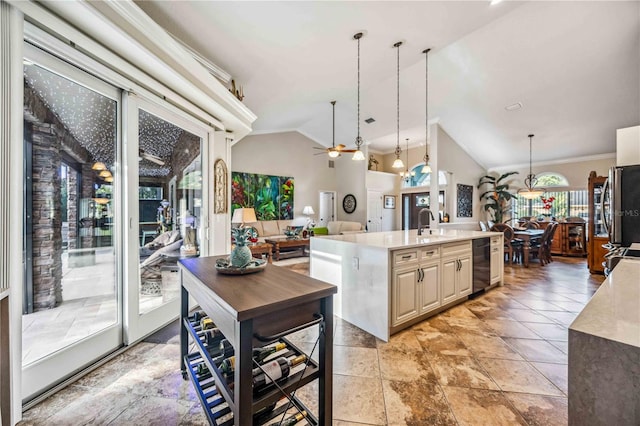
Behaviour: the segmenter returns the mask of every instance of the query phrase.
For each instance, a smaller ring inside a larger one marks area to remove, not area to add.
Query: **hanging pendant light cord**
[[[429,159],[428,134],[428,74],[428,54],[431,49],[424,50],[426,60],[425,64],[425,156],[424,160],[425,162],[425,166],[428,165]]]
[[[397,51],[397,146],[399,150],[399,123],[400,109],[399,111],[400,105],[400,94],[399,73],[400,73],[399,60],[400,55],[399,54],[399,48],[401,44],[400,42],[396,43]]]
[[[335,105],[336,101],[333,101],[331,102],[332,106],[332,146],[335,150]]]
[[[360,150],[361,143],[360,130],[360,125],[359,127],[360,121],[360,40],[361,34],[360,37],[357,37],[357,135],[356,142],[357,150]]]

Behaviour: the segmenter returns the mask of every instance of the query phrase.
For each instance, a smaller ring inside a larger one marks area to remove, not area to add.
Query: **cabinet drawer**
[[[433,259],[437,259],[440,258],[440,246],[429,246],[431,247],[422,248],[419,253],[420,257],[420,261],[425,261]]]
[[[492,236],[490,242],[491,246],[501,245],[501,237],[497,236],[494,236],[493,238]]]
[[[393,257],[393,262],[394,266],[403,265],[409,263],[418,261],[418,251],[415,249],[411,250],[399,251],[394,252]]]
[[[472,248],[471,241],[466,241],[468,242],[446,244],[442,245],[441,252],[442,256],[458,256],[462,254],[470,253]]]

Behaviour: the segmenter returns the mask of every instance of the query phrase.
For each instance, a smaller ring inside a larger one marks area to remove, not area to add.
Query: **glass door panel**
[[[103,356],[122,344],[120,276],[118,258],[120,248],[117,229],[121,222],[118,213],[118,132],[120,91],[26,44],[25,48],[24,87],[24,213],[25,269],[22,332],[23,397],[29,399],[63,379],[79,368]]]
[[[132,342],[162,326],[179,315],[180,286],[178,268],[178,261],[182,258],[198,256],[204,253],[202,243],[202,228],[205,221],[202,160],[206,148],[207,130],[196,125],[178,113],[132,95],[127,96],[130,124],[128,132],[131,142],[127,148],[129,170],[138,176],[126,186],[138,190],[134,193],[128,195],[130,223],[129,262],[129,276],[127,293],[129,297],[127,323],[128,341]]]

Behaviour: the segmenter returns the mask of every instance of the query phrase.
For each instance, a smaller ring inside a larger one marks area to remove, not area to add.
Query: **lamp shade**
[[[92,167],[93,170],[100,171],[105,170],[107,169],[106,165],[102,162],[95,162]]]
[[[303,209],[302,213],[305,215],[311,215],[315,214],[314,210],[313,210],[312,206],[305,206]]]
[[[241,223],[241,224],[253,222],[257,222],[257,220],[254,208],[239,208],[234,211],[231,222],[234,223]]]

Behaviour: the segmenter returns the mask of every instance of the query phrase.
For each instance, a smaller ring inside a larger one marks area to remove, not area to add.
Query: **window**
[[[521,197],[512,200],[512,215],[514,220],[524,217],[542,217],[546,216],[557,217],[580,217],[586,220],[588,216],[588,190],[577,190],[575,191],[547,191],[542,197],[548,200],[553,197],[552,203],[545,203],[551,207],[545,209],[545,204],[541,198],[530,200]]]
[[[565,187],[569,186],[569,182],[564,176],[557,173],[547,172],[545,173],[541,173],[536,176],[537,180],[537,186],[546,187],[544,188],[551,187]]]
[[[407,188],[425,186],[429,186],[431,182],[431,173],[422,173],[421,171],[425,163],[421,163],[411,169],[410,174],[410,178],[407,180],[402,179],[402,188]],[[446,171],[439,170],[438,175],[439,179],[439,185],[442,186],[447,185],[447,175]]]
[[[163,194],[162,187],[141,186],[138,188],[139,192],[139,200],[163,200]]]

